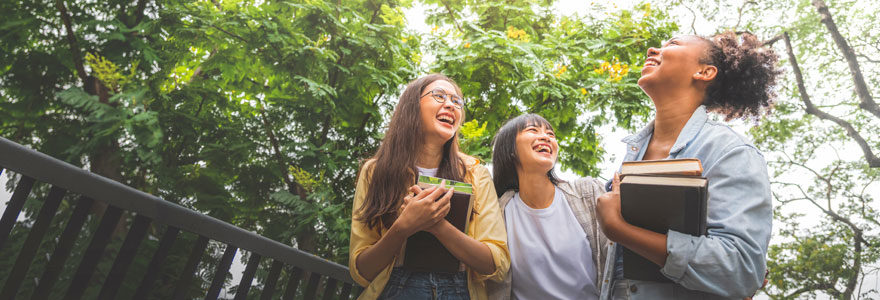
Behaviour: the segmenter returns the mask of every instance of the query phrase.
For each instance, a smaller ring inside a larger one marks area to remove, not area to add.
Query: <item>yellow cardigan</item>
[[[468,281],[468,288],[471,300],[483,300],[487,298],[485,279],[501,282],[507,274],[510,266],[510,258],[507,245],[507,234],[498,203],[495,188],[487,169],[474,158],[466,155],[460,154],[466,166],[466,173],[464,181],[473,184],[474,200],[473,208],[476,213],[468,226],[467,235],[488,246],[493,258],[496,269],[494,273],[487,275],[482,275],[467,267]],[[349,266],[351,275],[354,280],[366,288],[358,299],[375,299],[380,295],[389,279],[391,271],[403,251],[397,254],[392,262],[376,276],[372,282],[360,275],[356,265],[356,260],[359,254],[377,242],[384,233],[388,232],[386,228],[370,230],[366,223],[357,220],[355,215],[365,200],[372,171],[372,164],[376,161],[372,160],[364,164],[358,177],[353,206],[353,216],[351,225]]]

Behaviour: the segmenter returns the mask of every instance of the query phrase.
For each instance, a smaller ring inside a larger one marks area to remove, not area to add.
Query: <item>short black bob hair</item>
[[[545,119],[539,115],[531,113],[527,113],[516,117],[507,121],[498,131],[493,140],[493,153],[492,157],[493,179],[497,194],[499,197],[509,190],[518,191],[518,175],[515,167],[520,163],[516,151],[516,138],[518,134],[528,126],[533,126],[549,128],[553,130],[552,125]],[[552,169],[548,171],[547,176],[554,185],[557,185],[560,181]]]

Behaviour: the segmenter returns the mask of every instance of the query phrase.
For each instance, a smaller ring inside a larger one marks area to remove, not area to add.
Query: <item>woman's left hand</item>
[[[597,200],[597,212],[601,228],[607,237],[613,240],[615,226],[623,222],[621,211],[620,192],[620,183],[619,174],[615,172],[612,184],[612,191],[606,193],[600,196]]]

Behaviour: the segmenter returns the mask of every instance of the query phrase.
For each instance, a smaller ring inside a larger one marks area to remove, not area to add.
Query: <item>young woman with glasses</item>
[[[362,165],[358,177],[353,208],[349,264],[351,276],[365,288],[359,299],[486,299],[485,280],[501,280],[509,268],[509,256],[506,243],[506,234],[498,206],[496,193],[487,169],[474,158],[459,152],[457,133],[464,119],[464,103],[460,89],[451,79],[439,74],[432,74],[410,82],[401,96],[392,116],[387,132],[376,154]],[[431,233],[462,263],[462,271],[453,273],[412,271],[401,267],[406,238],[420,231]],[[450,207],[449,202],[452,192],[441,187],[422,190],[414,185],[418,175],[429,175],[473,184],[473,210],[467,232],[461,232],[444,219]]]

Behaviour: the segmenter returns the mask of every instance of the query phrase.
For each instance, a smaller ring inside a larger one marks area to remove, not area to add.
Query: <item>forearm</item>
[[[478,273],[483,274],[491,274],[495,272],[496,267],[490,250],[488,246],[468,236],[456,228],[448,222],[444,220],[438,229],[434,234],[449,251],[466,265]]]
[[[356,259],[357,268],[361,276],[371,281],[385,268],[392,262],[395,255],[399,253],[404,242],[408,236],[393,225],[374,245],[373,245],[361,252]]]
[[[658,265],[663,267],[667,258],[667,252],[666,243],[667,235],[659,233],[632,225],[621,219],[608,225],[606,232],[606,236],[613,241],[617,242],[636,253],[644,257]]]

